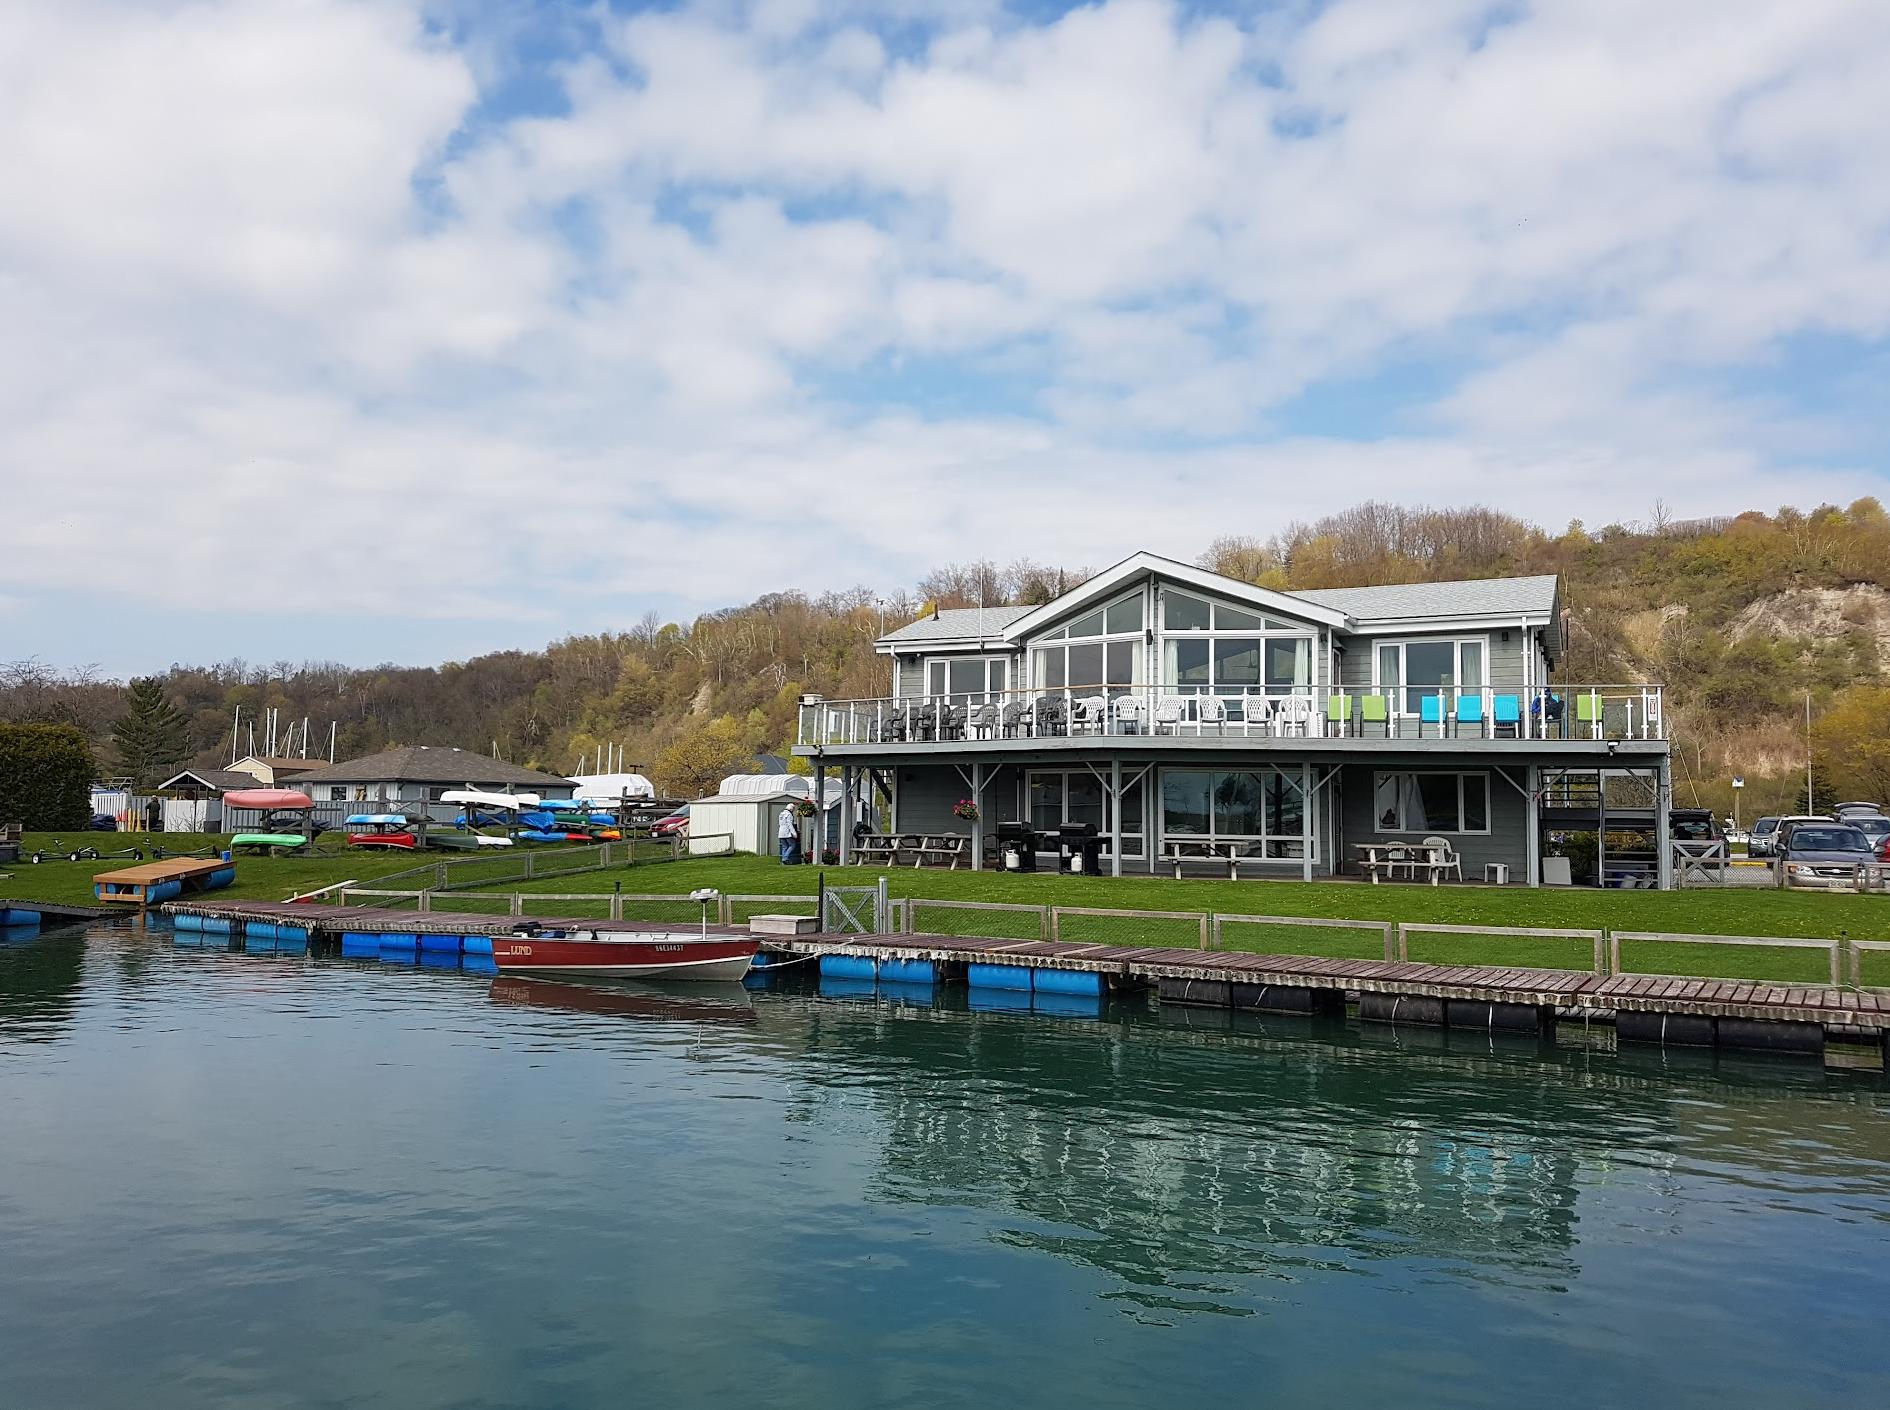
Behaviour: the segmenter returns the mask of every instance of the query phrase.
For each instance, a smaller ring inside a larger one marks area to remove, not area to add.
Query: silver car
[[[1880,884],[1881,870],[1876,853],[1864,832],[1851,825],[1805,821],[1795,823],[1787,832],[1776,861],[1782,886],[1821,889],[1852,889],[1858,886],[1860,867],[1867,885]]]

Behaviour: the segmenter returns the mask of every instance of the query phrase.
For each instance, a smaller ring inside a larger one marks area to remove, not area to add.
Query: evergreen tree
[[[128,712],[113,725],[112,736],[121,767],[132,779],[134,786],[147,787],[159,781],[171,769],[182,762],[188,750],[189,721],[164,692],[162,682],[155,678],[133,680],[128,687]]]

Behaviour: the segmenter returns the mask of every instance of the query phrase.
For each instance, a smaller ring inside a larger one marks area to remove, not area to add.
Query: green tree
[[[1860,686],[1843,691],[1815,723],[1812,732],[1815,772],[1822,776],[1819,802],[1830,802],[1832,789],[1842,798],[1890,801],[1890,736],[1885,733],[1884,722],[1890,715],[1890,687]]]
[[[161,779],[172,767],[182,762],[188,751],[189,720],[171,701],[159,679],[132,680],[127,692],[127,712],[113,725],[112,736],[120,766],[137,787],[147,787]]]
[[[656,784],[670,797],[695,798],[711,794],[724,778],[741,771],[751,763],[756,745],[732,716],[722,716],[679,739],[659,755],[655,763]]]
[[[83,826],[90,815],[89,790],[94,774],[92,754],[80,730],[68,725],[32,724],[0,724],[0,821],[23,823],[28,830],[58,830]]]

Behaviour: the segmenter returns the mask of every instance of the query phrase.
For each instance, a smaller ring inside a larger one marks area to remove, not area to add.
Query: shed
[[[449,789],[470,788],[494,792],[534,792],[547,802],[570,799],[574,785],[567,779],[453,747],[405,746],[324,767],[293,779],[292,786],[307,792],[317,803],[383,801],[387,802],[436,801]]]
[[[778,824],[781,808],[804,797],[780,790],[781,776],[772,776],[777,788],[771,793],[748,792],[733,794],[723,793],[691,802],[689,818],[689,847],[692,855],[712,854],[726,850],[763,854],[776,852]]]
[[[573,797],[613,805],[625,798],[633,800],[651,799],[656,796],[654,787],[648,778],[638,773],[618,772],[592,775],[575,775],[570,780],[576,787]]]

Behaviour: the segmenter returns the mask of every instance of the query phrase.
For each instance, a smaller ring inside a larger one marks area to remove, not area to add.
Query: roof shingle
[[[569,785],[565,778],[526,768],[474,752],[451,747],[404,746],[336,764],[296,778],[296,787],[333,783],[406,782],[437,784],[474,784]]]

